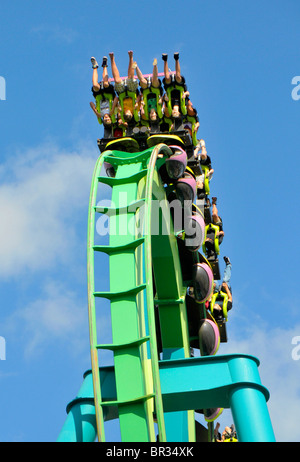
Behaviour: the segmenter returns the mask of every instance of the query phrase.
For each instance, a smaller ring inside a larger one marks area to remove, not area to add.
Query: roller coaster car
[[[215,319],[210,312],[211,311],[207,311],[207,318],[215,322],[217,325],[219,329],[220,335],[220,342],[223,343],[227,343],[227,337],[226,322],[223,318],[221,319]]]
[[[149,148],[154,146],[160,143],[163,143],[168,145],[172,144],[176,144],[182,147],[186,152],[189,159],[193,157],[194,147],[190,135],[187,130],[178,130],[171,133],[168,132],[151,135],[147,140],[147,145]]]
[[[219,247],[219,243],[220,245],[218,233],[220,232],[220,227],[217,225],[213,223],[208,223],[205,227],[205,234],[202,249],[205,254],[209,260],[215,260],[219,254],[220,252]],[[207,239],[211,239],[208,242]]]
[[[209,195],[210,193],[210,186],[209,182],[210,182],[208,174],[209,172],[209,167],[205,165],[201,165],[202,172],[204,173],[204,191],[205,195]]]
[[[198,260],[198,252],[192,252],[187,249],[185,243],[183,239],[178,237],[177,240],[177,244],[178,248],[182,274],[183,281],[188,285],[190,285],[192,280],[193,274],[193,266]]]
[[[193,272],[192,283],[194,290],[194,297],[197,303],[204,303],[209,298],[212,291],[213,279],[213,273],[211,267],[206,263],[197,263],[193,265]]]
[[[226,323],[223,321],[218,321],[217,324],[219,329],[220,335],[220,342],[223,343],[227,343],[228,339],[227,334]]]
[[[211,219],[210,210],[208,206],[207,207],[205,201],[203,208],[203,214],[201,208],[200,201],[197,201],[196,206],[194,203],[194,209],[200,212],[204,218],[204,221],[206,225],[205,227],[204,240],[203,238],[202,250],[208,261],[213,271],[214,279],[219,280],[220,278],[220,273],[218,257],[219,253],[219,240],[217,234],[219,230],[218,226],[211,223]],[[206,241],[207,235],[209,231],[214,232],[214,238],[212,244],[208,247]]]
[[[171,114],[172,112],[172,101],[174,93],[176,94],[176,97],[180,103],[180,110],[182,115],[186,115],[187,113],[187,108],[185,103],[184,94],[185,90],[186,92],[186,87],[182,85],[177,83],[175,79],[174,74],[173,73],[171,77],[172,81],[169,85],[168,83],[167,87],[166,92],[168,99],[166,102],[167,110],[168,108],[168,113]]]
[[[165,133],[167,134],[159,133],[161,134],[157,134],[150,136],[147,140],[147,144],[149,148],[161,143],[168,145],[177,145],[184,149],[185,145],[184,141],[178,136],[173,134]]]
[[[102,85],[102,89],[97,92],[94,93],[95,101],[95,106],[98,113],[101,113],[101,102],[106,101],[108,101],[109,105],[109,111],[112,111],[115,94],[114,93],[105,91],[105,89]],[[115,124],[116,120],[115,114],[112,114],[111,117],[113,124],[114,122]],[[102,119],[101,117],[97,117],[98,121],[101,126],[103,124]]]
[[[203,173],[202,170],[201,166],[198,160],[194,159],[194,157],[188,159],[188,165],[192,170],[194,172],[195,176],[198,176],[202,174]]]
[[[212,259],[213,258],[208,259],[208,260],[212,269],[215,281],[216,280],[220,280],[220,273],[219,262],[218,258]]]
[[[212,218],[211,214],[210,205],[208,201],[207,203],[207,197],[203,199],[204,206],[203,204],[204,214],[205,223],[208,224],[212,222]]]
[[[182,204],[183,208],[186,204],[193,202],[196,196],[196,181],[194,177],[189,173],[185,171],[183,178],[179,178],[179,179],[176,183],[175,189],[177,198],[179,199]]]
[[[159,103],[159,100],[163,93],[161,85],[159,88],[157,88],[148,83],[148,87],[147,88],[142,90],[143,98],[143,100],[148,102],[144,105],[144,113],[146,120],[149,120],[149,114],[152,108],[153,109],[157,112],[159,118],[162,119],[163,117],[162,104]]]
[[[171,179],[173,182],[173,180],[177,180],[181,177],[182,177],[185,171],[187,164],[187,155],[185,151],[181,146],[175,145],[169,145],[169,146],[173,153],[169,158],[167,158],[165,162],[168,175]]]
[[[186,304],[189,336],[190,340],[190,346],[200,350],[202,356],[213,355],[217,352],[220,342],[222,342],[219,326],[209,312],[206,313],[205,305],[197,303],[192,295],[187,295],[185,300]]]
[[[185,225],[184,232],[184,240],[186,248],[190,251],[193,252],[197,251],[201,246],[203,242],[204,238],[205,230],[205,225],[204,220],[201,214],[196,213],[191,216],[186,217],[184,225]]]
[[[102,144],[102,150],[98,143],[99,148],[102,153],[105,150],[113,150],[126,151],[130,153],[136,153],[140,152],[140,148],[139,143],[133,138],[129,137],[126,137],[122,138],[118,138],[111,140],[105,140],[107,141],[104,146]],[[106,141],[103,139],[99,141]]]
[[[120,116],[124,123],[126,121],[124,117],[124,116],[126,101],[128,102],[129,100],[129,108],[134,111],[133,112],[134,119],[138,124],[139,120],[139,114],[138,109],[135,104],[137,96],[136,92],[129,91],[126,85],[126,91],[119,94],[119,101],[121,108]]]
[[[193,297],[187,294],[185,300],[187,312],[188,328],[190,340],[190,347],[199,349],[199,339],[198,335],[200,326],[200,322],[204,315],[205,305],[197,303]]]
[[[227,334],[226,325],[228,318],[227,303],[228,305],[228,296],[225,292],[221,291],[218,292],[213,294],[213,295],[210,302],[210,312],[213,313],[213,308],[216,303],[220,303],[222,307],[222,315],[215,317],[216,321],[218,325],[221,337],[221,342],[227,342]]]
[[[209,319],[202,319],[199,330],[199,341],[201,356],[215,355],[218,350],[220,342],[220,334],[217,323]]]

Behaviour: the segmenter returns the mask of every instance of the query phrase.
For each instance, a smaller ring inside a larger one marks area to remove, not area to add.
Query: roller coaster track
[[[159,156],[168,156],[173,152],[163,143],[134,155],[119,151],[105,151],[97,163],[92,183],[89,213],[88,236],[88,288],[91,352],[98,437],[99,441],[105,441],[103,414],[103,406],[114,405],[118,408],[122,441],[155,441],[153,413],[154,403],[160,441],[166,441],[166,436],[160,387],[154,303],[160,307],[160,318],[164,352],[168,351],[171,358],[173,349],[181,351],[181,357],[189,357],[189,343],[185,310],[185,288],[181,276],[180,264],[176,241],[173,230],[168,228],[164,234],[156,234],[152,228],[153,224],[151,217],[153,200],[158,200],[166,228],[172,225],[169,218],[169,210],[163,186],[157,172],[157,162],[161,164],[163,160]],[[118,400],[112,403],[102,402],[98,352],[103,349],[111,349],[114,354],[115,372]],[[96,331],[97,317],[95,306],[95,297],[103,297],[110,300],[111,309],[113,344],[106,345],[98,343]],[[110,292],[100,292],[96,290],[94,278],[94,252],[104,252],[109,255],[110,277]],[[122,234],[110,234],[108,246],[94,245],[94,237],[96,216],[100,213],[108,214],[110,218],[110,229],[123,230]],[[97,207],[96,201],[98,188],[101,183],[109,184],[112,188],[112,198],[113,208]],[[116,174],[113,178],[99,175],[103,162],[108,162],[115,168]],[[144,218],[144,229],[132,229],[132,221]],[[154,274],[156,294],[154,294],[152,270]],[[127,203],[119,203],[126,197]]]
[[[118,417],[122,442],[156,442],[156,424],[160,442],[173,441],[196,441],[194,410],[222,407],[231,407],[240,441],[273,441],[274,437],[266,405],[269,395],[267,390],[262,386],[257,371],[258,359],[245,355],[209,356],[190,359],[190,346],[201,348],[197,329],[190,329],[188,288],[192,281],[185,273],[178,235],[170,218],[170,205],[159,171],[172,153],[167,138],[159,137],[144,150],[130,149],[132,140],[126,143],[115,140],[107,144],[96,163],[93,175],[89,202],[87,256],[89,330],[90,334],[91,368],[85,375],[85,381],[78,395],[67,407],[68,417],[58,441],[91,440],[97,435],[99,442],[106,442],[105,420]],[[101,302],[104,298],[109,301],[112,342],[104,343],[98,329],[102,315]],[[108,255],[110,288],[107,292],[100,289],[99,257],[102,253]],[[105,245],[97,243],[97,225],[100,217],[105,217],[109,223],[109,241]],[[188,266],[202,262],[204,257],[198,251],[186,253]],[[193,303],[197,322],[207,317],[204,303]],[[110,187],[111,201],[109,207],[100,201],[103,185]],[[113,356],[113,366],[103,366],[103,356],[109,350]],[[102,172],[108,163],[114,169],[114,175],[108,176]],[[211,441],[213,430],[213,423],[208,422],[208,434]],[[260,428],[255,420],[260,413]],[[252,420],[253,424],[249,435],[249,424]],[[247,416],[244,420],[245,408]]]

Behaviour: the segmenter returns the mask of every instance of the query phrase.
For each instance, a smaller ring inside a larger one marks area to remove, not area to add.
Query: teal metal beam
[[[244,442],[274,442],[275,438],[267,406],[267,402],[269,398],[269,392],[261,383],[258,371],[259,360],[252,356],[235,354],[212,357],[189,358],[182,360],[160,361],[160,373],[163,402],[165,412],[176,411],[186,409],[203,409],[219,407],[231,409],[239,441]]]
[[[231,408],[232,413],[238,436],[240,442],[274,442],[275,438],[267,406],[269,392],[261,383],[258,370],[259,360],[253,356],[233,354],[210,357],[201,357],[159,361],[160,378],[164,412],[170,416],[175,412],[193,409],[203,409],[216,407]],[[76,399],[72,401],[68,407],[69,411],[68,419],[59,437],[59,441],[86,441],[95,435],[96,429],[92,430],[91,426],[96,426],[96,421],[90,418],[93,412],[92,406],[93,386],[90,371],[85,376],[85,380]],[[106,401],[114,401],[116,397],[114,370],[113,366],[100,368],[102,398]],[[104,421],[114,417],[113,412],[108,405]]]
[[[93,371],[89,370],[83,375],[84,379],[81,387],[75,399],[70,402],[67,407],[67,417],[58,437],[57,442],[94,442],[97,436],[96,410],[95,409],[92,372]],[[108,401],[115,399],[116,393],[114,370],[113,366],[100,368],[100,376],[104,384],[103,391],[104,391],[103,400]],[[109,406],[104,408],[104,421],[106,421],[118,418],[117,407]]]

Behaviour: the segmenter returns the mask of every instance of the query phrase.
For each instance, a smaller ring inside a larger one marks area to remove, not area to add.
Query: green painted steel
[[[95,407],[97,431],[98,441],[105,441],[103,409],[101,405],[102,402],[99,369],[99,365],[97,345],[97,331],[94,290],[95,285],[94,276],[94,248],[95,222],[95,210],[98,185],[98,179],[103,162],[103,156],[97,160],[93,175],[90,195],[88,217],[87,253],[87,268],[88,290],[88,304],[89,326],[91,357],[91,363],[93,374],[93,387]]]
[[[166,433],[160,386],[155,319],[155,305],[158,305],[162,337],[163,357],[189,357],[189,342],[185,304],[186,289],[182,280],[179,256],[168,204],[163,186],[156,169],[172,151],[165,144],[160,144],[135,155],[120,151],[106,151],[99,159],[96,165],[92,183],[89,212],[88,235],[88,291],[91,353],[97,424],[99,441],[105,441],[103,410],[105,406],[102,400],[99,373],[99,350],[113,350],[117,392],[117,400],[112,404],[118,407],[120,426],[123,441],[155,441],[153,414],[153,401],[155,401],[155,411],[160,442],[166,441]],[[110,300],[113,343],[105,344],[98,342],[96,330],[97,317],[94,300],[99,297]],[[105,252],[109,257],[110,290],[104,292],[95,287],[94,272],[94,252]],[[109,245],[94,245],[96,215],[101,213],[109,215],[110,227]],[[98,183],[104,183],[112,187],[111,202],[113,207],[102,207],[96,203]],[[193,413],[184,411],[184,417],[180,415],[180,420],[184,419],[188,434],[187,438],[195,440],[194,418]],[[157,210],[152,205],[159,202],[159,209],[162,216],[164,233],[158,234],[154,228]],[[99,176],[104,161],[109,162],[116,170],[115,177]],[[144,227],[132,226],[133,221],[144,206]],[[152,270],[154,273],[156,296],[154,301]],[[146,352],[148,341],[150,354]],[[148,318],[145,324],[145,312]],[[146,297],[142,294],[146,290]]]
[[[155,411],[157,415],[160,440],[165,441],[163,413],[160,403],[159,380],[157,353],[155,358],[148,357],[147,344],[150,340],[150,350],[154,351],[156,347],[151,346],[156,340],[155,334],[145,335],[148,328],[145,323],[145,307],[143,291],[147,292],[147,304],[151,299],[153,306],[152,278],[144,267],[149,251],[145,250],[145,258],[143,250],[147,237],[143,236],[144,228],[138,229],[134,222],[138,217],[139,211],[145,204],[146,177],[149,172],[147,164],[155,147],[134,155],[120,151],[107,151],[101,157],[96,166],[91,189],[88,230],[88,282],[90,335],[92,364],[98,434],[99,441],[105,441],[103,410],[107,404],[102,401],[98,354],[99,350],[108,349],[113,351],[115,376],[117,392],[117,399],[108,405],[115,405],[118,411],[122,441],[155,441],[155,432],[153,415],[154,409],[152,402],[156,401]],[[113,344],[98,343],[96,329],[97,318],[94,301],[97,297],[110,299],[110,304]],[[95,287],[94,272],[94,251],[109,254],[110,291],[104,292]],[[104,213],[109,216],[110,225],[109,246],[94,245],[95,214]],[[98,183],[108,184],[112,189],[111,201],[114,207],[102,207],[96,204]],[[100,170],[104,161],[111,163],[116,169],[115,177],[100,177]],[[146,274],[146,283],[142,278]],[[152,318],[151,311],[148,320]],[[146,230],[145,235],[149,235]]]
[[[210,391],[203,389],[203,379],[218,377],[226,390],[226,369],[217,357],[190,358],[190,342],[185,301],[188,281],[183,281],[177,241],[170,216],[170,207],[158,171],[159,167],[172,152],[168,146],[161,143],[143,151],[134,153],[112,150],[104,151],[96,163],[92,181],[89,206],[87,259],[89,322],[91,361],[92,368],[89,374],[89,394],[86,400],[81,396],[75,398],[68,407],[68,417],[59,440],[92,440],[95,436],[95,428],[99,442],[105,442],[104,422],[109,418],[118,416],[122,442],[156,441],[154,416],[155,414],[160,442],[169,441],[196,441],[194,409],[216,407],[227,407],[218,402],[215,382],[210,384]],[[112,333],[112,342],[106,343],[98,339],[97,324],[100,315],[96,300],[107,299],[110,305]],[[95,276],[95,256],[98,252],[107,254],[109,262],[109,290],[102,291]],[[95,243],[96,221],[102,214],[109,220],[109,243],[104,245]],[[237,421],[241,421],[241,408],[247,404],[247,387],[244,383],[243,393],[234,388],[231,401]],[[97,202],[101,183],[111,188],[111,206],[103,206]],[[263,404],[267,399],[262,389],[257,386],[250,389],[256,396],[257,410],[262,408],[262,414],[268,415]],[[100,366],[102,353],[106,349],[113,353],[114,365],[108,371]],[[115,169],[115,177],[100,176],[104,162],[109,162]],[[199,381],[194,398],[188,391],[192,389],[193,373],[199,373]],[[157,316],[158,313],[162,358],[158,357]],[[169,379],[178,389],[173,394],[165,391]],[[163,227],[157,232],[157,208]],[[199,262],[199,253],[194,251],[192,261]],[[200,303],[199,308],[205,317],[205,310]],[[213,433],[213,425],[209,423],[209,433]],[[83,415],[87,415],[91,416],[84,421]],[[107,392],[108,383],[113,388]]]
[[[170,211],[163,186],[157,172],[156,165],[159,153],[164,149],[164,145],[158,145],[153,152],[149,164],[149,174],[147,178],[147,186],[146,193],[148,209],[146,227],[148,239],[148,247],[147,260],[149,276],[153,268],[156,292],[155,303],[158,307],[162,345],[163,359],[171,357],[175,354],[181,357],[189,357],[190,353],[185,301],[186,288],[183,283],[181,272],[181,267],[176,239],[170,217]],[[195,441],[195,427],[193,411],[186,411],[172,416],[165,421],[167,441],[172,441],[172,435],[177,435],[177,441]],[[162,227],[165,232],[157,233],[156,225],[157,217],[151,214],[150,206],[154,201],[159,202],[159,208],[163,222]],[[154,307],[150,311],[154,313]]]

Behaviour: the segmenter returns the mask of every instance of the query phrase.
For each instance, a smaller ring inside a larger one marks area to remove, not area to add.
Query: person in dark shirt
[[[216,197],[212,197],[212,208],[211,223],[217,227],[217,231],[211,226],[209,225],[206,235],[205,244],[207,258],[215,258],[216,256],[215,240],[217,240],[219,246],[222,242],[224,237],[223,224],[222,219],[219,215],[218,210],[216,205],[217,199]]]
[[[200,199],[204,198],[206,194],[209,194],[209,182],[211,181],[214,171],[212,165],[211,158],[207,154],[205,143],[204,139],[200,139],[197,144],[194,150],[194,158],[199,161],[199,164],[201,168],[201,174],[197,176],[197,197]],[[206,184],[208,180],[208,186]]]
[[[94,102],[89,103],[91,107],[101,124],[102,122],[105,127],[112,126],[112,118],[116,110],[118,101],[118,97],[116,96],[114,88],[112,84],[110,84],[109,79],[107,68],[107,57],[104,55],[102,63],[103,70],[101,83],[98,80],[98,64],[95,57],[91,57],[91,61],[93,70],[92,82],[93,80],[92,92],[97,104],[96,106]]]
[[[133,64],[133,66],[136,71],[140,84],[142,96],[141,105],[141,115],[142,119],[150,122],[159,120],[163,118],[162,110],[163,102],[162,98],[163,92],[161,81],[158,77],[157,59],[154,59],[153,64],[153,72],[150,80],[145,78],[138,66],[136,61]]]
[[[232,301],[232,290],[230,284],[232,265],[230,260],[227,256],[223,256],[226,265],[225,268],[222,282],[218,285],[214,280],[213,288],[213,292],[216,293],[222,292],[227,294],[228,298],[227,305],[227,311],[231,310],[233,302]],[[213,307],[213,312],[217,317],[221,315],[223,310],[223,301],[218,300],[218,296]]]
[[[175,65],[175,74],[173,77],[170,73],[168,65],[168,55],[163,52],[162,57],[164,64],[164,75],[163,84],[165,92],[164,96],[165,110],[165,116],[172,119],[174,127],[171,128],[177,130],[179,128],[175,125],[182,125],[182,117],[187,114],[186,100],[189,95],[185,81],[185,77],[181,75],[181,70],[179,60],[179,53],[174,53]],[[178,124],[178,120],[180,121]]]

